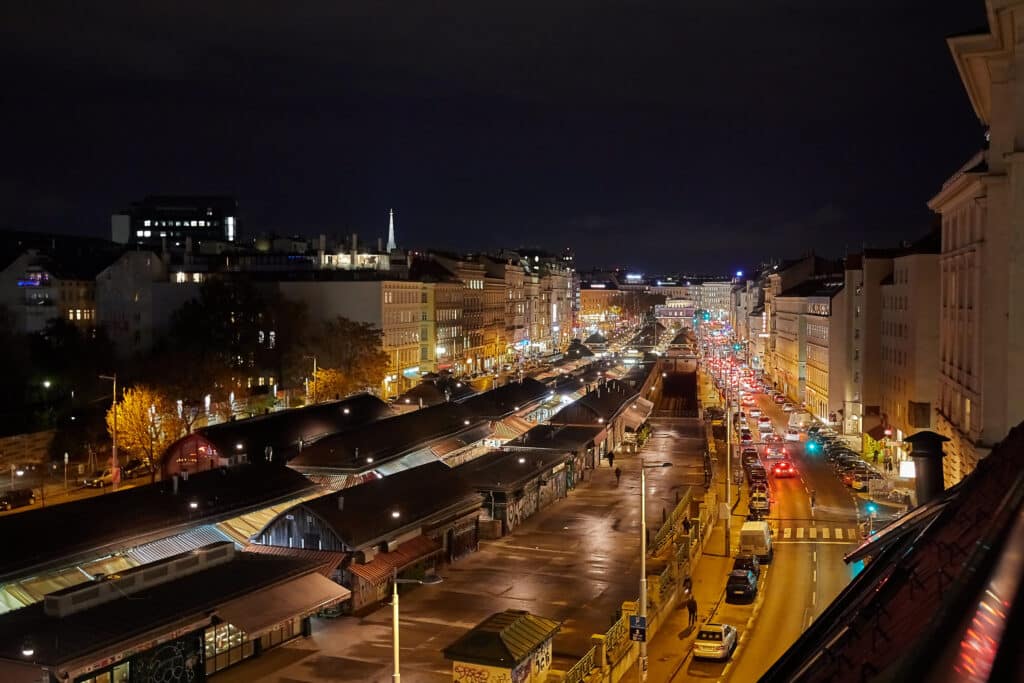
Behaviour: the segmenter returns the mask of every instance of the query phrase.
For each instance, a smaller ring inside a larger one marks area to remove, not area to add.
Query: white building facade
[[[989,33],[953,37],[947,41],[968,96],[981,123],[988,128],[989,145],[952,176],[928,205],[941,216],[942,229],[937,430],[949,438],[944,462],[946,485],[955,483],[974,470],[980,459],[1024,417],[1024,392],[1019,389],[1024,376],[1024,265],[1024,120],[1021,57],[1016,48],[1024,29],[1024,3],[1019,0],[987,0]]]

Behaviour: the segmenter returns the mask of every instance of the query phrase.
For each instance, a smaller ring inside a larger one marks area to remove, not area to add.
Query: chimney
[[[343,511],[344,509],[344,497],[340,494],[337,498],[337,507],[339,511]]]
[[[918,507],[938,498],[944,491],[944,483],[942,461],[944,454],[942,445],[948,438],[931,431],[920,431],[905,438],[912,446],[911,456],[915,465],[915,485]]]

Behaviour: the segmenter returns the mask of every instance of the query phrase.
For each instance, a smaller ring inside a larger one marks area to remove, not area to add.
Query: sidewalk
[[[732,557],[721,555],[724,544],[724,525],[716,524],[709,537],[705,552],[698,562],[692,575],[693,585],[693,594],[698,606],[698,617],[696,627],[689,626],[689,621],[685,598],[681,593],[679,603],[660,627],[648,646],[649,666],[648,680],[663,683],[672,680],[690,659],[691,648],[699,626],[710,619],[715,612],[723,596],[728,572],[732,563]],[[738,535],[734,532],[734,542]]]

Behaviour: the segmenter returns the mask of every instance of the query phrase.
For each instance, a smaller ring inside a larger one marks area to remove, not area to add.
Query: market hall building
[[[311,615],[349,598],[349,591],[322,575],[323,564],[317,561],[240,552],[230,542],[206,546],[118,574],[102,577],[47,595],[43,601],[0,616],[0,680],[9,683],[128,683],[146,681],[202,683],[212,674],[298,636],[312,633]]]

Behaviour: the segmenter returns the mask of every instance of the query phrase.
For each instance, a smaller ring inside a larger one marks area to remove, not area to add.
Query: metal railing
[[[594,661],[596,653],[596,646],[590,649],[574,666],[567,671],[563,683],[581,683],[590,673],[595,667]]]
[[[627,618],[624,616],[619,618],[605,634],[606,651],[611,652],[628,639],[628,625]]]

